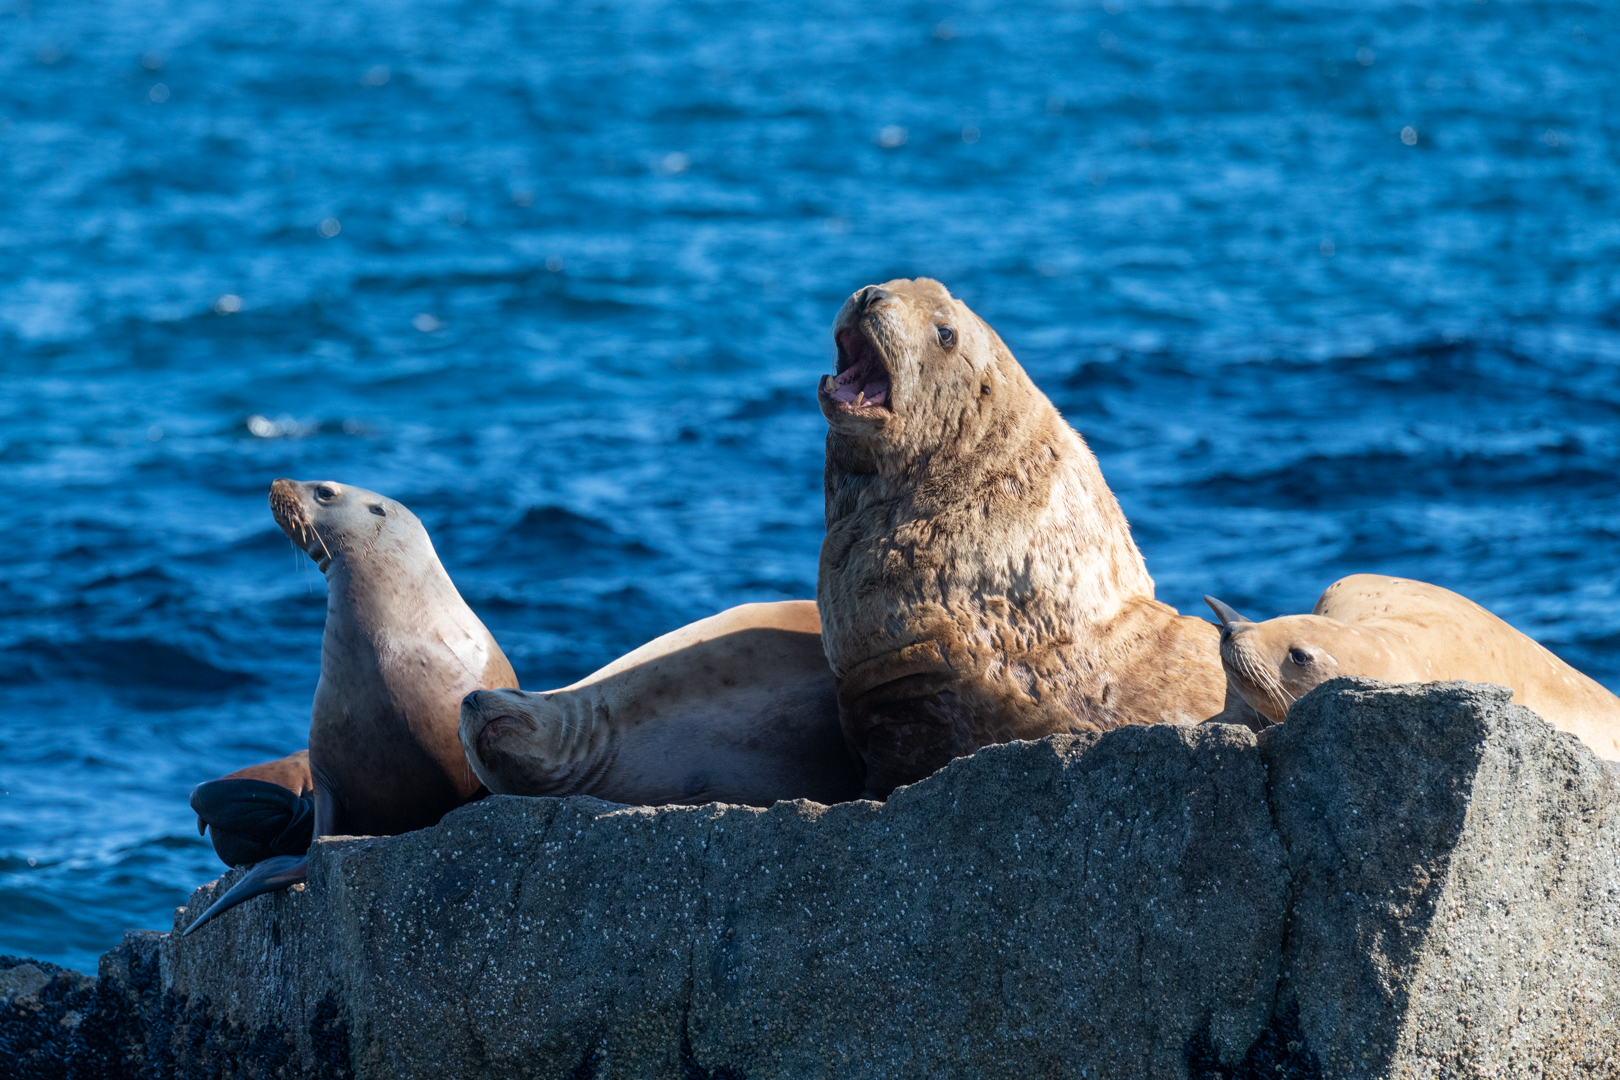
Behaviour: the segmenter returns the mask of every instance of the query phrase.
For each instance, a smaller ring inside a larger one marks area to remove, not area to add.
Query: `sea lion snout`
[[[479,765],[509,756],[507,744],[514,734],[521,736],[534,733],[537,726],[525,707],[527,694],[502,689],[480,689],[467,694],[461,701],[458,735],[470,761],[478,772]]]
[[[1315,616],[1289,616],[1258,623],[1247,621],[1219,600],[1205,598],[1223,621],[1219,651],[1229,680],[1252,708],[1275,723],[1283,722],[1292,703],[1322,683],[1346,672],[1327,644],[1342,651],[1346,643],[1331,620]]]
[[[939,282],[920,277],[864,286],[848,298],[834,321],[833,336],[837,357],[834,374],[820,378],[818,401],[829,423],[858,438],[895,437],[901,430],[896,418],[912,408],[931,409],[932,383],[943,372],[963,366],[957,348],[963,330],[961,306]],[[977,393],[981,380],[977,372],[970,372],[973,389]]]
[[[1229,681],[1248,705],[1272,723],[1282,723],[1295,696],[1283,684],[1275,664],[1256,644],[1254,631],[1257,624],[1247,623],[1238,626],[1223,626],[1219,646],[1220,657]]]
[[[579,711],[581,703],[565,695],[525,692],[515,689],[488,689],[471,692],[462,699],[458,735],[472,770],[491,791],[500,794],[552,794],[576,791],[579,775],[589,776],[604,748],[592,733],[601,734],[587,704],[583,713]]]
[[[315,531],[313,521],[304,494],[304,484],[285,478],[276,478],[270,486],[269,502],[273,518],[292,542],[318,562],[330,557]]]
[[[468,693],[461,701],[459,735],[468,749],[475,747],[482,753],[491,750],[504,732],[514,729],[533,730],[534,724],[521,709],[522,698],[505,690],[481,690]]]
[[[306,481],[278,478],[270,486],[269,501],[273,517],[292,542],[315,560],[323,573],[328,571],[336,555],[370,550],[386,528],[397,536],[402,528],[409,533],[418,524],[408,510],[376,493],[330,480]]]
[[[858,312],[862,313],[875,304],[890,297],[890,293],[880,286],[876,285],[869,285],[864,287],[855,294],[853,301]]]
[[[841,309],[833,327],[836,352],[835,373],[822,377],[818,385],[818,397],[824,414],[830,421],[859,420],[881,420],[894,414],[893,367],[879,339],[892,336],[881,323],[874,307],[891,298],[891,293],[882,286],[870,285],[856,291]]]

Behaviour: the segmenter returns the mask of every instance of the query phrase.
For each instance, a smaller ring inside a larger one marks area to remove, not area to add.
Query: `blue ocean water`
[[[1192,614],[1209,591],[1257,617],[1305,610],[1336,576],[1371,569],[1432,580],[1478,599],[1612,687],[1620,687],[1620,119],[1620,8],[1587,3],[821,3],[291,0],[0,0],[0,481],[8,497],[0,591],[0,949],[88,969],[127,927],[168,928],[175,904],[221,870],[185,805],[194,782],[303,746],[325,605],[322,579],[272,524],[265,498],[272,477],[340,479],[394,495],[422,515],[455,579],[533,689],[566,683],[657,633],[740,601],[812,596],[821,527],[819,373],[830,369],[832,314],[859,285],[905,274],[938,276],[989,320],[1098,453],[1167,601]]]

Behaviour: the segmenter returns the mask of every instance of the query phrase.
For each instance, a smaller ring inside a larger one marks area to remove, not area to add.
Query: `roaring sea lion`
[[[474,798],[482,787],[465,759],[457,733],[461,699],[472,690],[518,686],[513,670],[491,635],[462,599],[444,569],[421,522],[404,505],[373,492],[333,482],[298,482],[277,478],[269,490],[272,513],[284,532],[316,561],[329,583],[320,675],[312,707],[308,763],[314,786],[314,835],[389,835],[433,825],[448,811]],[[186,934],[242,900],[304,879],[304,856],[281,856],[260,862],[186,930]]]
[[[219,858],[228,866],[255,864],[269,858],[304,854],[313,839],[314,787],[307,749],[283,758],[238,770],[218,779],[196,785],[190,796],[190,804],[197,816],[199,836],[208,834]]]
[[[1559,729],[1575,735],[1603,760],[1620,761],[1620,698],[1472,600],[1431,584],[1379,575],[1359,574],[1340,579],[1321,594],[1310,615],[1284,616],[1255,624],[1212,596],[1205,598],[1222,622],[1220,653],[1231,682],[1253,708],[1274,723],[1284,722],[1290,704],[1319,684],[1337,676],[1363,676],[1401,684],[1457,680],[1503,685],[1513,690],[1513,700],[1531,709]]]
[[[817,593],[826,651],[837,681],[843,731],[866,763],[866,793],[879,798],[986,744],[1130,724],[1199,722],[1221,714],[1237,723],[1248,720],[1247,706],[1226,690],[1215,627],[1154,600],[1153,582],[1092,452],[1029,378],[994,331],[936,281],[917,278],[864,287],[844,304],[835,322],[836,373],[822,379],[818,401],[828,424],[824,481],[826,534],[821,551]]]
[[[696,804],[715,801],[767,806],[780,799],[806,798],[827,804],[852,799],[862,790],[859,772],[841,734],[835,686],[822,646],[814,601],[743,604],[657,638],[574,684],[555,691],[482,690],[469,694],[462,704],[460,738],[473,769],[491,792],[535,796],[592,795],[605,800],[639,805]]]

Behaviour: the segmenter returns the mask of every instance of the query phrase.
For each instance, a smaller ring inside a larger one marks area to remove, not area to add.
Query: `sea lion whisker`
[[[325,557],[322,569],[329,565],[333,557],[324,539],[316,528],[311,524],[307,526],[309,532],[321,545],[322,550]]]
[[[1252,655],[1249,649],[1240,649],[1241,665],[1246,674],[1256,683],[1269,699],[1280,706],[1284,713],[1296,699],[1283,684],[1278,673]]]
[[[455,590],[417,517],[391,501],[388,514],[374,516],[383,496],[333,483],[298,482],[279,478],[270,487],[270,508],[280,527],[331,577],[321,655],[322,677],[311,714],[308,768],[313,786],[313,834],[349,833],[389,835],[427,827],[476,794],[479,780],[457,739],[461,700],[471,689],[516,688],[517,679],[499,646]],[[303,880],[304,860],[262,861],[186,930],[190,932],[247,898]],[[426,759],[436,781],[406,800],[398,798],[401,770],[419,770]],[[384,526],[390,528],[391,548],[373,555],[364,530],[371,527],[373,544]],[[437,652],[435,637],[450,650],[454,663]]]

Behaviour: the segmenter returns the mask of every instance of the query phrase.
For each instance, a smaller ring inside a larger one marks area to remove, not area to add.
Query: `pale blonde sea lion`
[[[1154,587],[1129,527],[1089,448],[1029,378],[994,331],[936,281],[916,278],[862,288],[845,303],[835,322],[836,374],[823,379],[818,399],[829,426],[825,463],[826,535],[819,560],[818,599],[828,657],[837,680],[844,731],[867,765],[865,792],[879,798],[986,744],[1130,724],[1250,719],[1248,709],[1234,695],[1229,710],[1215,627],[1154,600]]]
[[[1562,730],[1577,736],[1601,758],[1620,761],[1620,698],[1475,602],[1430,583],[1362,573],[1339,579],[1321,595],[1311,613],[1253,623],[1213,597],[1205,597],[1222,621],[1221,655],[1231,682],[1251,706],[1272,722],[1283,722],[1292,703],[1319,684],[1337,676],[1364,676],[1401,684],[1456,680],[1497,684],[1513,690],[1513,698]]]
[[[822,647],[816,605],[810,601],[744,604],[659,637],[570,686],[546,693],[486,689],[468,695],[462,705],[460,738],[473,769],[492,792],[536,796],[592,795],[610,801],[640,805],[695,804],[715,801],[767,806],[780,799],[805,798],[825,803],[852,800],[862,789],[857,765],[845,746],[839,724],[835,687]]]
[[[512,668],[491,635],[455,589],[419,519],[401,504],[376,493],[334,482],[298,482],[278,478],[270,488],[271,512],[285,533],[316,562],[327,578],[328,599],[320,675],[312,709],[307,763],[314,782],[314,835],[389,835],[425,827],[480,793],[481,784],[466,761],[457,734],[461,698],[475,689],[518,686]],[[303,855],[287,855],[262,860],[186,930],[186,934],[243,900],[303,880],[306,867]]]

